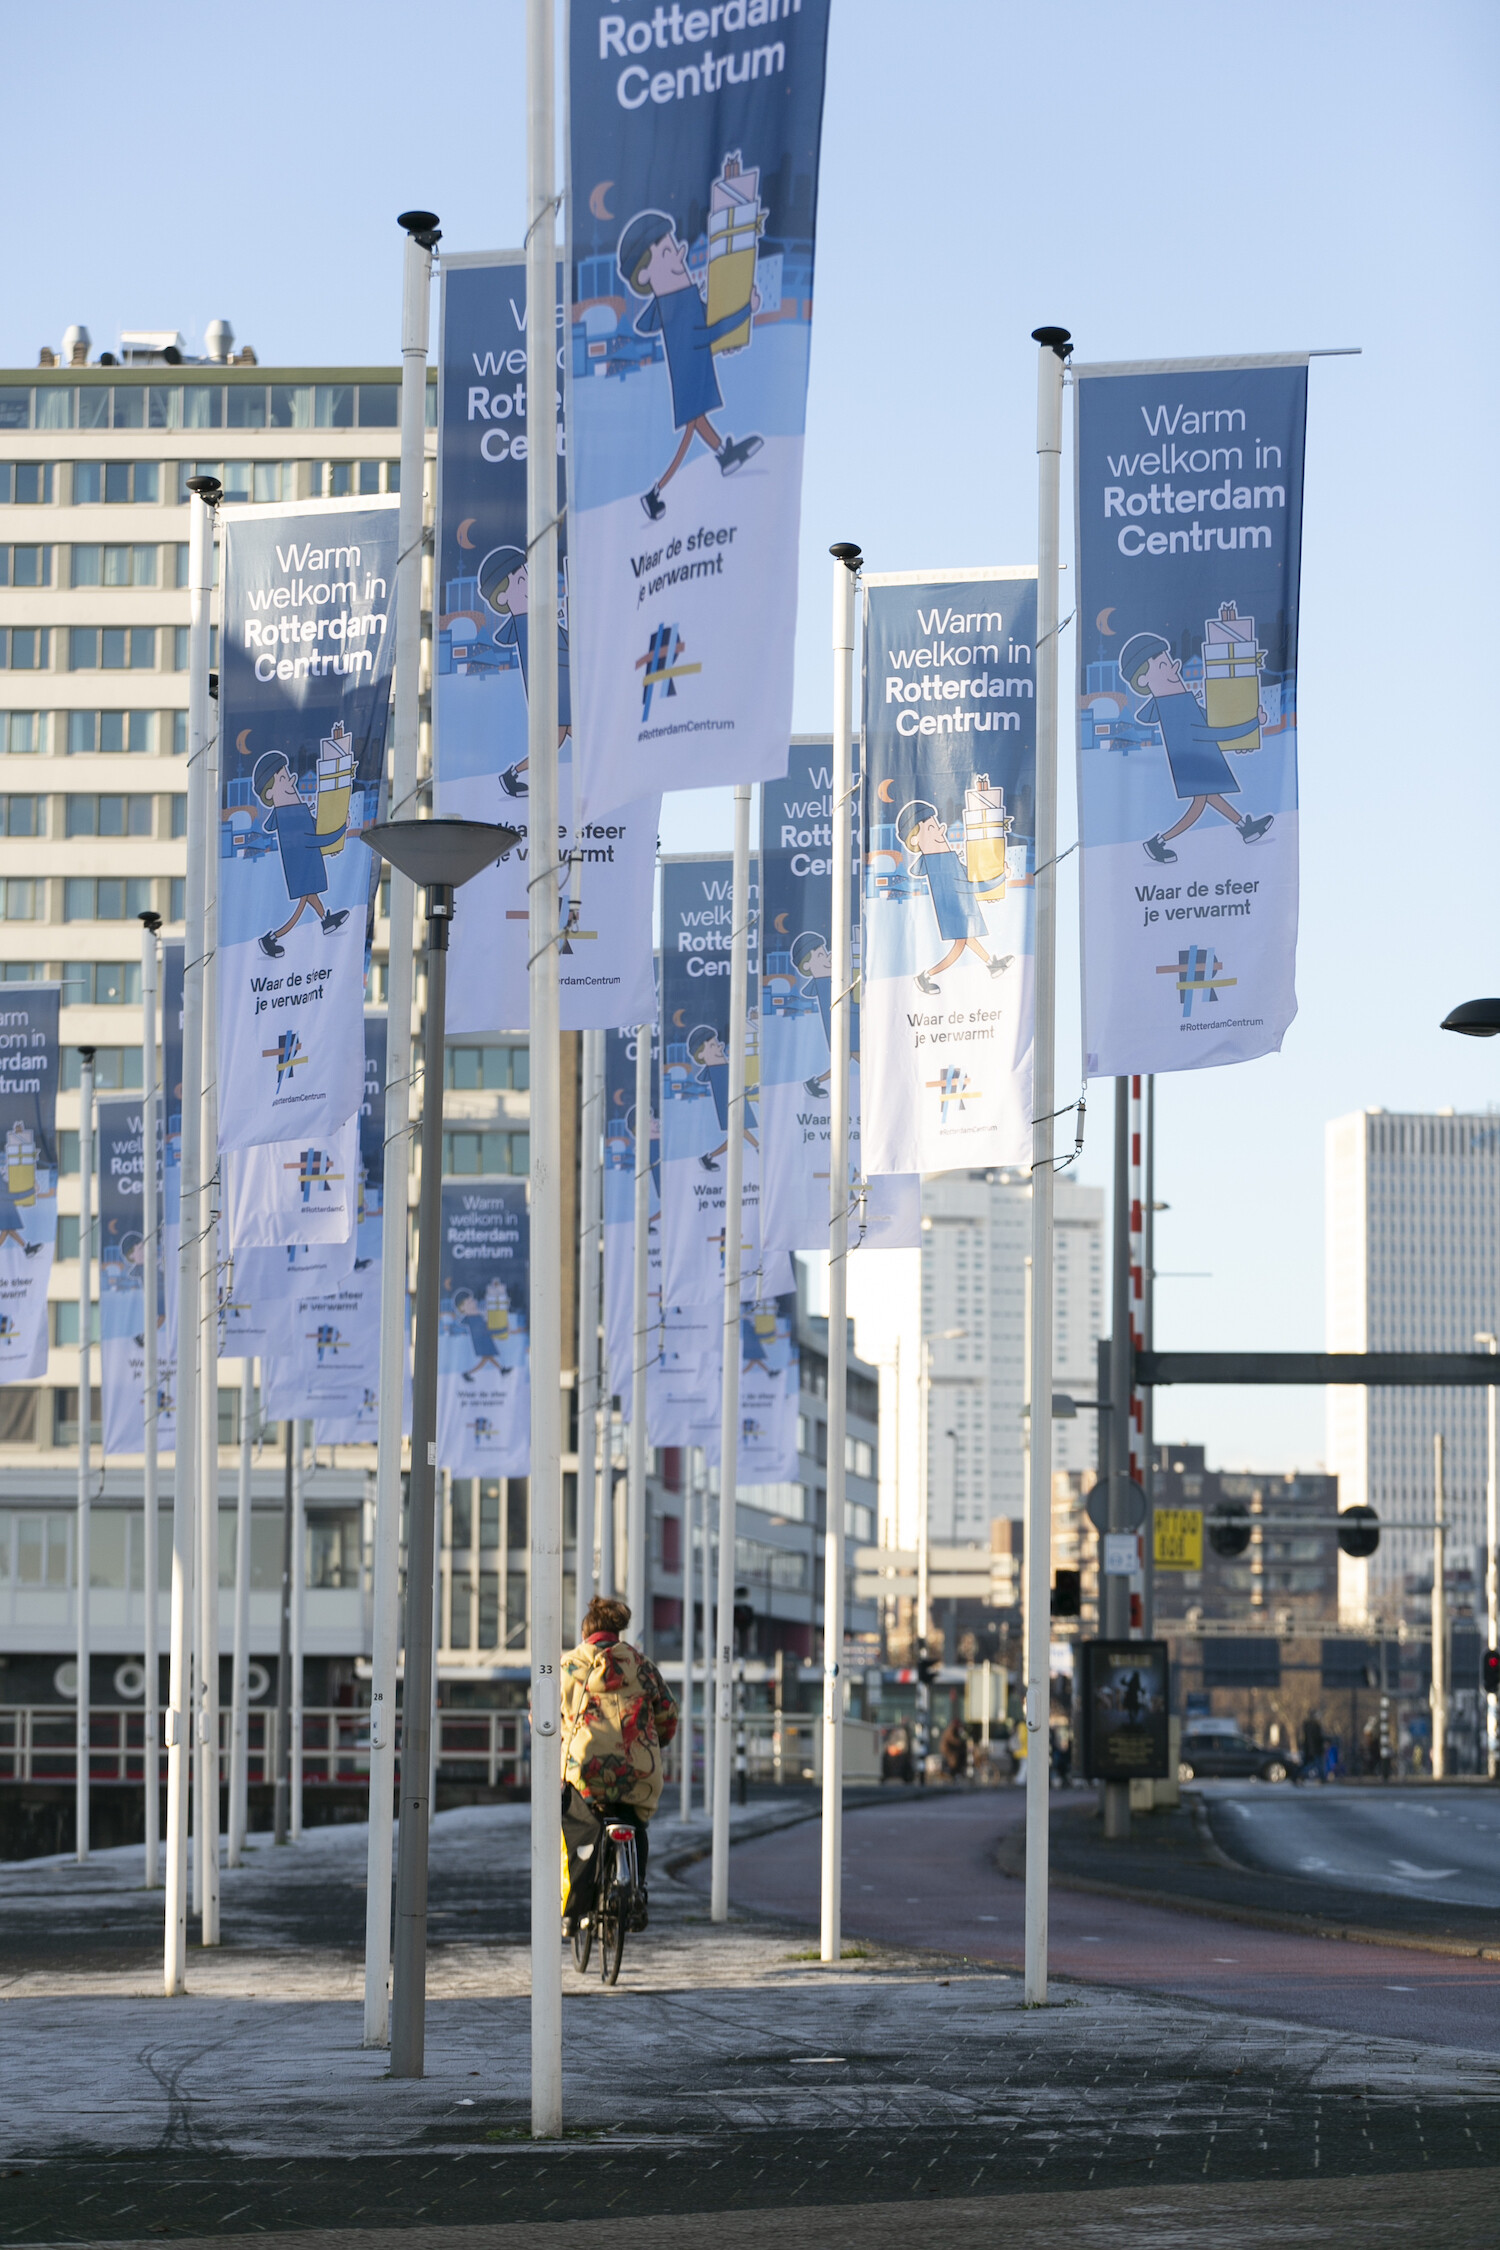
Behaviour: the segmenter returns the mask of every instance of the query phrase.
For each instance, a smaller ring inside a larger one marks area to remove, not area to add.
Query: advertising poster
[[[1081,1690],[1083,1775],[1090,1780],[1164,1779],[1169,1777],[1169,1651],[1165,1641],[1092,1641],[1082,1643],[1083,1671]]]
[[[220,1148],[228,1151],[295,1139],[324,1142],[359,1109],[366,944],[373,887],[383,865],[359,838],[379,817],[394,657],[398,501],[394,499],[233,509],[225,521],[221,635],[218,1014]]]
[[[530,1435],[529,1332],[529,1222],[526,1181],[518,1179],[467,1179],[445,1183],[442,1192],[443,1260],[438,1380],[437,1463],[457,1475],[486,1477],[528,1474]]]
[[[725,1228],[725,1160],[728,1148],[729,1026],[731,971],[732,889],[729,854],[668,859],[663,862],[662,959],[662,1107],[661,1130],[662,1286],[666,1301],[710,1302],[722,1293]],[[759,1118],[752,1023],[747,1052],[741,1226],[742,1260],[747,1273],[759,1268]],[[748,942],[753,993],[759,891],[752,864]]]
[[[434,690],[435,808],[440,814],[509,825],[522,833],[518,846],[466,886],[451,935],[448,996],[449,1032],[472,1033],[524,1028],[528,1022],[528,730],[530,590],[527,558],[526,271],[522,252],[444,256],[440,352],[437,601]],[[571,677],[565,515],[559,534],[558,629],[559,821],[566,857],[559,892],[561,1026],[565,1029],[604,1028],[648,1019],[652,1012],[652,907],[659,796],[618,807],[607,819],[575,822]],[[559,495],[562,499],[563,429],[559,424]]]
[[[19,1382],[46,1375],[48,1354],[47,1292],[55,1252],[57,1167],[56,1098],[59,1073],[59,986],[7,984],[0,1007],[0,1131],[4,1137],[4,1174],[0,1181],[0,1382]]]
[[[832,744],[828,737],[793,738],[786,778],[762,785],[761,874],[763,905],[760,958],[761,1238],[765,1250],[827,1250],[829,1239],[833,969],[832,938]],[[855,997],[850,1012],[850,1245],[912,1249],[920,1244],[920,1180],[914,1175],[874,1175],[863,1185],[860,1118],[860,908],[857,817],[850,890]]]
[[[604,1237],[604,1328],[608,1387],[629,1419],[634,1363],[634,1216],[637,1118],[635,1102],[637,1039],[634,1030],[613,1030],[606,1037],[603,1211]],[[653,1340],[659,1340],[661,1295],[661,1181],[659,1103],[660,1071],[659,1040],[653,1034],[651,1144],[651,1182],[649,1190],[648,1277],[649,1326]]]
[[[865,576],[864,689],[862,1099],[863,1156],[867,1174],[1030,1164],[1033,1156],[1036,571],[1020,567]]]
[[[97,1099],[101,1376],[104,1455],[141,1455],[144,1451],[144,1410],[145,1394],[144,1271],[146,1248],[143,1220],[144,1113],[138,1097]],[[164,1353],[165,1323],[160,1267],[158,1271],[158,1451],[171,1451],[175,1444],[171,1370]]]
[[[1162,1072],[1239,1062],[1278,1050],[1296,1012],[1295,963],[1299,897],[1296,684],[1306,392],[1306,355],[1243,362],[1197,361],[1074,367],[1077,477],[1079,790],[1085,1066],[1089,1077]]]
[[[654,10],[636,0],[617,11],[575,6],[570,13],[569,87],[571,326],[568,342],[572,584],[579,626],[575,687],[582,799],[592,819],[650,792],[769,777],[784,771],[790,726],[798,541],[828,0],[734,0],[713,11]]]

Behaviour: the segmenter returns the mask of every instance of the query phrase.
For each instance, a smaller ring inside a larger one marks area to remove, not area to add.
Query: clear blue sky
[[[1060,321],[1088,359],[1360,344],[1364,357],[1313,365],[1300,679],[1304,888],[1299,1017],[1279,1058],[1160,1081],[1160,1266],[1212,1278],[1161,1283],[1163,1343],[1318,1347],[1322,1340],[1323,1122],[1361,1106],[1481,1108],[1500,1097],[1500,1049],[1440,1035],[1436,1022],[1454,999],[1498,988],[1495,744],[1485,713],[1495,670],[1497,43],[1493,5],[1262,1],[1240,8],[1079,0],[1042,9],[1005,0],[835,0],[823,166],[803,542],[796,724],[829,723],[827,542],[853,536],[879,569],[1028,560],[1035,554],[1033,326]],[[6,237],[0,361],[24,366],[79,319],[102,348],[122,326],[180,326],[193,342],[219,313],[268,361],[350,363],[393,359],[399,330],[397,209],[436,207],[454,249],[513,244],[523,232],[523,15],[520,0],[412,9],[377,0],[234,9],[159,0],[147,12],[83,4],[7,12]],[[1322,1454],[1322,1394],[1202,1394],[1160,1400],[1161,1432],[1206,1441],[1222,1465],[1307,1466]],[[727,841],[723,806],[686,798],[671,809],[668,843]],[[1074,948],[1062,954],[1062,1090],[1077,1051]],[[1083,1176],[1107,1177],[1109,1096],[1097,1089]],[[1074,834],[1070,755],[1065,747],[1061,834]]]

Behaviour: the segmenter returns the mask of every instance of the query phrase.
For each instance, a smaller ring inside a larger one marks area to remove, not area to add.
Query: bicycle
[[[601,1817],[600,1855],[594,1905],[590,1912],[575,1919],[572,1941],[575,1966],[579,1974],[587,1973],[596,1931],[599,1939],[601,1978],[610,1987],[617,1983],[627,1931],[631,1926],[640,1901],[635,1829],[630,1824]]]

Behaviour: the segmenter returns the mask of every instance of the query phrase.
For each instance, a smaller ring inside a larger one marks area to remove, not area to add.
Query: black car
[[[1256,1778],[1273,1783],[1290,1779],[1294,1768],[1286,1753],[1259,1745],[1240,1731],[1216,1728],[1211,1731],[1184,1730],[1180,1746],[1178,1776],[1180,1782],[1210,1778]]]

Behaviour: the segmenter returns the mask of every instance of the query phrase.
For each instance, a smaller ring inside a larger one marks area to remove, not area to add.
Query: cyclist
[[[565,1862],[563,1937],[572,1937],[577,1918],[592,1910],[603,1820],[625,1820],[634,1828],[640,1885],[631,1929],[647,1927],[648,1824],[660,1801],[664,1779],[661,1751],[675,1738],[678,1710],[653,1662],[621,1636],[632,1615],[625,1601],[596,1595],[586,1611],[582,1641],[562,1659],[563,1794],[562,1815]]]

